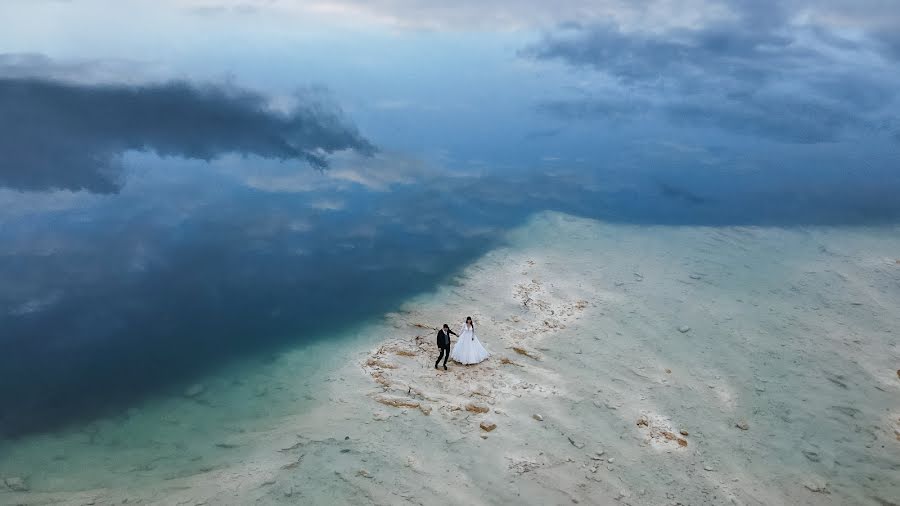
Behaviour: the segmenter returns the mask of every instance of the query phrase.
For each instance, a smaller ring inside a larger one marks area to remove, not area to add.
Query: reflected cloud
[[[6,224],[26,218],[32,215],[44,215],[50,213],[58,213],[88,208],[98,202],[98,197],[88,192],[59,191],[43,193],[33,193],[0,188],[0,224]]]
[[[335,180],[348,182],[360,185],[372,191],[387,191],[397,185],[407,185],[417,183],[429,177],[436,177],[440,175],[440,171],[434,167],[430,167],[420,160],[410,156],[397,153],[380,153],[370,157],[361,157],[353,153],[338,153],[333,159],[333,164],[327,175]]]
[[[182,82],[137,85],[107,84],[88,85],[37,78],[0,77],[0,150],[5,154],[0,160],[0,185],[23,190],[69,189],[105,193],[117,192],[121,186],[121,156],[130,151],[147,151],[161,155],[203,160],[211,160],[230,153],[301,162],[320,169],[327,168],[327,155],[347,149],[370,155],[375,148],[344,120],[336,107],[300,99],[289,113],[272,110],[263,95],[243,89],[212,85],[201,86]]]
[[[418,183],[429,177],[435,177],[441,174],[438,169],[428,166],[420,160],[397,153],[380,152],[366,157],[350,151],[337,153],[329,159],[330,165],[328,171],[314,172],[297,172],[289,169],[287,174],[283,165],[279,167],[267,166],[263,169],[249,175],[239,170],[233,171],[236,178],[242,180],[248,187],[267,192],[304,193],[325,190],[343,189],[348,187],[357,186],[370,191],[385,192],[398,185],[406,185]]]
[[[339,211],[345,209],[346,205],[344,201],[337,199],[317,199],[312,201],[309,206],[313,209],[324,211]]]
[[[245,182],[248,187],[263,191],[275,193],[303,193],[312,192],[322,187],[318,182],[319,178],[312,175],[306,175],[298,173],[289,175],[251,175],[247,177]]]

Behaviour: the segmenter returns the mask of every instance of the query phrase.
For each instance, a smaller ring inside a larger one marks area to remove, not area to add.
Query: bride
[[[459,363],[466,365],[479,363],[488,358],[489,354],[480,342],[475,334],[473,321],[471,317],[467,317],[465,324],[461,329],[459,333],[459,338],[453,348],[450,355],[451,359]]]

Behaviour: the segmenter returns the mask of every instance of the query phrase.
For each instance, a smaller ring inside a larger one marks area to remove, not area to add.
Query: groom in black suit
[[[450,329],[448,325],[444,324],[442,329],[439,330],[437,334],[437,345],[440,351],[440,355],[435,363],[435,369],[438,369],[438,365],[443,357],[443,366],[444,370],[448,370],[446,364],[450,354],[450,342],[451,344],[450,334],[458,336],[458,335]]]

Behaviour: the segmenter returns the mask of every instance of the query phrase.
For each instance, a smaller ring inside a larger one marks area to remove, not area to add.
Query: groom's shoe
[[[434,368],[437,369],[438,369],[438,363],[435,363],[435,364]]]
[[[443,365],[443,367],[445,371],[448,370],[447,366],[445,365],[447,364]]]

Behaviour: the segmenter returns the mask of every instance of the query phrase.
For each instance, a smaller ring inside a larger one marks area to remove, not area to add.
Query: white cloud
[[[245,178],[244,182],[246,186],[259,190],[274,193],[301,193],[312,192],[322,187],[321,176],[307,171],[298,171],[297,173],[286,175],[251,175]]]
[[[310,207],[317,210],[330,211],[337,211],[341,210],[345,208],[346,204],[343,200],[335,199],[329,199],[323,198],[321,199],[316,199],[310,203]]]

